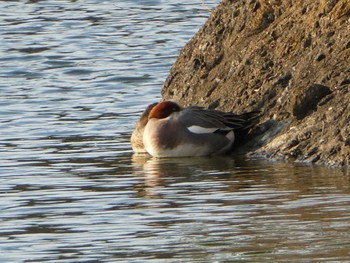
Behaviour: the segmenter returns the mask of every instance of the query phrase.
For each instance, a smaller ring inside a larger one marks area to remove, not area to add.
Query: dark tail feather
[[[246,130],[252,128],[256,123],[258,119],[261,115],[261,112],[259,111],[254,111],[245,113],[239,115],[242,119],[243,120],[242,127],[238,129]]]
[[[249,135],[254,126],[258,123],[258,120],[261,115],[261,111],[251,111],[253,112],[249,112],[237,115],[241,120],[241,127],[239,127],[235,128],[235,141],[233,147],[234,148],[238,146],[243,144],[248,138],[249,140]]]
[[[236,130],[244,129],[248,129],[252,127],[255,123],[255,120],[259,118],[260,116],[260,111],[253,111],[251,112],[250,112],[239,114],[228,113],[224,114],[224,121],[223,121],[225,125]]]

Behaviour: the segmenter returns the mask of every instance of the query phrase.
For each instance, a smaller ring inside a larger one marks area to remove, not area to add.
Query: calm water
[[[238,262],[345,261],[350,259],[350,171],[257,160],[235,159],[231,157],[160,159],[132,155],[129,139],[135,120],[146,105],[160,99],[161,86],[180,49],[202,25],[210,13],[208,9],[215,7],[219,0],[190,1],[181,0],[117,1],[0,1],[0,241],[0,262]]]

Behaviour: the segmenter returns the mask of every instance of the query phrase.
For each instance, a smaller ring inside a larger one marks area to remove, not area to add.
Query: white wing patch
[[[188,129],[188,130],[193,133],[200,134],[209,133],[213,133],[219,128],[206,128],[199,126],[194,125],[186,128]]]

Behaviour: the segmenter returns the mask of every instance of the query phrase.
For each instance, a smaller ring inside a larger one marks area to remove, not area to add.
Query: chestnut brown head
[[[177,112],[181,110],[181,107],[176,103],[172,101],[164,101],[159,103],[151,110],[151,111],[148,116],[149,119],[153,118],[160,119],[166,118],[172,114],[173,112]]]

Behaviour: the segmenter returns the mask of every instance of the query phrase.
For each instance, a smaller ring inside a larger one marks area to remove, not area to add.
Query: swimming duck
[[[222,154],[230,151],[235,140],[235,131],[246,130],[252,127],[253,120],[257,118],[259,112],[250,112],[239,115],[222,111],[207,109],[195,106],[183,108],[177,103],[173,101],[162,101],[151,108],[147,114],[147,122],[142,118],[146,118],[146,116],[141,117],[143,128],[137,132],[143,131],[143,145],[145,150],[151,155],[155,157],[171,157],[202,156]]]

